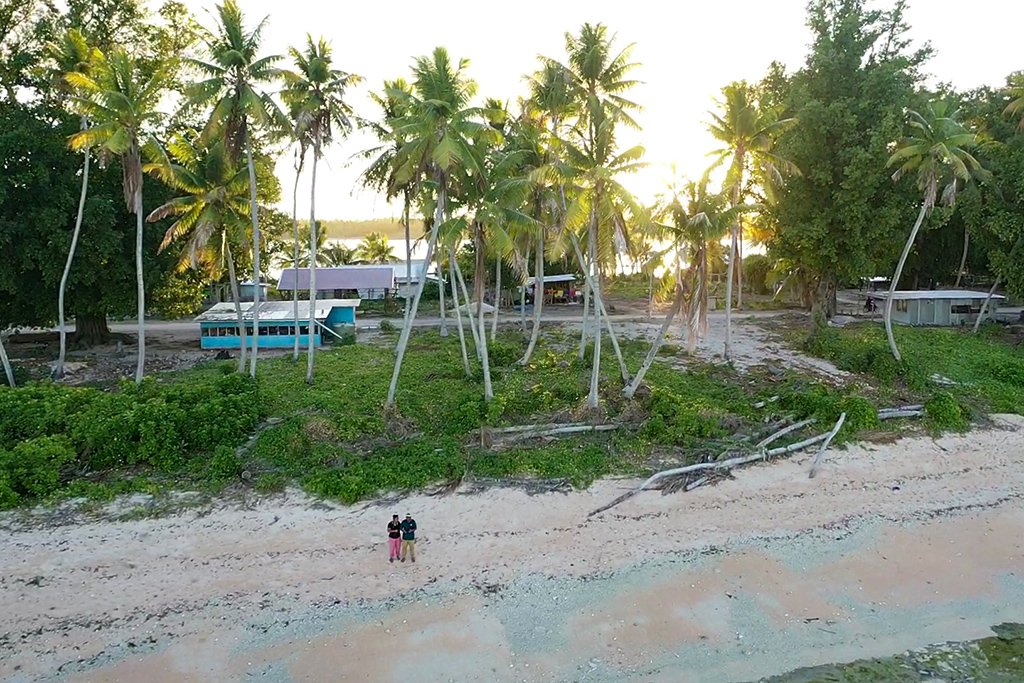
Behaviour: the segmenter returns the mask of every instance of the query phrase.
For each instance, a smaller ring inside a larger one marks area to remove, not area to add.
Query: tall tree
[[[778,136],[796,122],[791,118],[780,118],[778,107],[764,106],[758,100],[756,91],[744,82],[737,82],[725,87],[719,113],[712,113],[713,122],[709,124],[710,133],[725,146],[713,152],[719,161],[728,163],[726,183],[734,208],[745,201],[750,177],[754,175],[768,186],[781,184],[783,173],[796,173],[796,168],[792,163],[780,157],[774,150]],[[726,360],[731,357],[733,285],[737,273],[742,273],[742,267],[737,271],[740,252],[741,225],[738,216],[730,235],[730,247],[726,281],[726,331],[724,353]]]
[[[908,183],[894,184],[878,171],[891,153],[890,144],[901,132],[906,109],[914,107],[920,66],[929,55],[928,49],[911,50],[903,17],[904,2],[897,2],[887,11],[869,9],[865,0],[816,0],[809,5],[807,23],[814,37],[805,65],[789,77],[775,64],[759,87],[760,97],[772,106],[782,105],[799,122],[777,141],[776,152],[796,165],[803,173],[789,177],[773,202],[765,202],[758,216],[768,228],[767,245],[772,258],[800,265],[792,280],[800,279],[819,324],[836,312],[836,288],[876,274],[893,263],[892,252],[902,240],[900,227],[911,218],[907,207],[914,192]]]
[[[261,245],[255,164],[253,158],[253,128],[274,131],[289,130],[288,119],[267,93],[261,89],[276,79],[278,72],[274,65],[281,56],[259,56],[266,17],[252,30],[246,30],[243,13],[235,0],[227,0],[217,7],[217,26],[205,39],[209,60],[188,60],[191,65],[205,77],[186,88],[186,96],[193,105],[212,104],[212,111],[202,134],[205,143],[222,136],[233,162],[237,162],[244,150],[249,173],[253,277],[254,284],[252,352],[250,358],[250,374],[255,377],[259,340],[259,283],[263,280],[260,265]]]
[[[174,244],[182,247],[178,268],[202,269],[214,280],[219,279],[226,264],[238,325],[238,334],[241,341],[238,372],[245,373],[247,337],[232,246],[244,242],[246,217],[248,180],[247,169],[231,163],[223,140],[217,140],[208,146],[199,145],[189,136],[178,134],[168,144],[169,156],[146,166],[148,170],[172,187],[184,193],[153,210],[146,220],[153,222],[172,216],[178,218],[168,229],[160,246],[161,251]]]
[[[84,117],[93,122],[92,126],[69,137],[72,149],[81,150],[95,146],[101,154],[116,155],[121,159],[124,200],[129,212],[136,216],[136,252],[135,256],[138,336],[138,355],[135,380],[140,385],[144,376],[145,353],[145,290],[143,270],[143,150],[158,147],[151,131],[162,119],[157,107],[164,94],[170,72],[164,64],[152,71],[143,68],[139,62],[120,49],[114,49],[106,59],[98,61],[91,74],[72,72],[66,78],[81,94],[73,99]]]
[[[1007,89],[1007,93],[1011,99],[1004,110],[1005,116],[1015,117],[1019,117],[1019,127],[1024,130],[1024,72],[1019,72],[1011,75]]]
[[[363,238],[356,250],[358,258],[368,263],[375,264],[385,264],[395,261],[394,250],[390,245],[387,237],[384,233],[378,232],[371,232]]]
[[[312,383],[315,348],[314,337],[317,322],[315,318],[317,247],[317,224],[315,216],[316,179],[317,167],[325,149],[335,141],[335,135],[343,137],[350,132],[352,111],[346,99],[347,90],[360,80],[358,76],[333,68],[331,45],[321,37],[317,42],[307,34],[307,43],[304,51],[289,49],[297,70],[284,72],[285,88],[281,96],[296,114],[297,130],[308,132],[312,147],[310,218],[310,313],[308,342],[307,383]]]
[[[893,177],[897,179],[907,173],[915,173],[918,188],[924,194],[919,213],[905,244],[892,279],[885,305],[884,320],[888,343],[895,359],[900,362],[901,356],[894,338],[891,318],[893,299],[905,264],[923,222],[940,200],[949,206],[954,203],[960,185],[986,172],[969,150],[978,144],[975,134],[965,129],[957,118],[957,111],[945,100],[934,100],[919,112],[909,111],[909,132],[887,163],[888,167],[897,166]]]
[[[435,211],[425,257],[425,263],[432,263],[440,227],[445,221],[449,180],[453,172],[459,169],[478,174],[482,170],[476,142],[501,135],[479,120],[480,110],[470,104],[476,92],[476,84],[465,75],[469,62],[464,59],[453,65],[445,48],[436,48],[430,57],[419,57],[414,64],[414,95],[409,95],[408,114],[394,121],[394,129],[403,143],[395,158],[395,176],[398,183],[414,182],[434,194]],[[386,402],[386,409],[394,409],[398,378],[427,275],[424,269],[396,350],[396,360]],[[395,92],[401,98],[403,93]]]
[[[51,58],[55,63],[55,72],[59,85],[55,88],[58,93],[71,94],[66,84],[67,74],[76,73],[88,75],[94,66],[101,58],[99,51],[89,46],[81,32],[76,29],[71,29],[63,35],[61,42],[50,45],[48,51]],[[53,371],[53,378],[58,379],[63,378],[66,353],[67,331],[65,321],[65,298],[70,274],[81,230],[87,195],[91,155],[89,147],[83,149],[83,159],[80,195],[74,228],[68,253],[59,288],[58,301],[59,355]],[[82,115],[79,122],[83,131],[88,128],[88,119]]]

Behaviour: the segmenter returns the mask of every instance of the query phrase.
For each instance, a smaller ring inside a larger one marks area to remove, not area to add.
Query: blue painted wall
[[[335,307],[331,309],[326,320],[326,324],[329,328],[333,325],[342,323],[355,324],[355,309],[351,307]]]
[[[239,336],[201,336],[201,349],[238,349],[241,345]],[[259,340],[259,348],[263,349],[274,348],[293,348],[295,335],[273,335],[261,334]],[[300,347],[308,347],[308,335],[299,335]],[[314,343],[319,347],[322,343],[321,334],[314,334]],[[252,336],[246,336],[247,348],[252,348],[253,340]]]

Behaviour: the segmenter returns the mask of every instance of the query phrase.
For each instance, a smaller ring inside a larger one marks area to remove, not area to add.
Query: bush
[[[727,435],[728,431],[722,427],[722,412],[705,400],[697,398],[687,399],[670,391],[655,387],[648,403],[649,418],[642,429],[642,435],[651,440],[666,444],[685,446],[697,439],[715,438]]]
[[[379,323],[378,327],[381,333],[393,333],[396,329],[393,323],[386,319],[382,319]]]
[[[225,482],[236,479],[240,476],[243,468],[242,463],[240,459],[233,448],[227,446],[221,445],[214,452],[210,458],[207,469],[207,478],[212,481]]]
[[[20,496],[13,490],[8,473],[0,468],[0,510],[4,510],[16,507],[20,501]],[[0,463],[5,462],[9,454],[0,450]]]
[[[950,430],[955,431],[967,431],[970,421],[970,411],[961,404],[951,393],[944,391],[939,391],[925,405],[926,418],[931,426],[936,429],[942,431]]]
[[[754,294],[764,295],[769,293],[767,282],[768,273],[772,270],[773,264],[769,257],[763,254],[753,254],[744,258],[742,262],[743,274],[743,284]]]
[[[5,479],[7,488],[20,496],[39,497],[50,495],[60,488],[65,470],[76,462],[76,454],[68,439],[62,436],[43,436],[23,441],[15,446],[10,452],[0,452],[0,479]],[[0,498],[10,496],[2,491],[4,487],[0,485]]]

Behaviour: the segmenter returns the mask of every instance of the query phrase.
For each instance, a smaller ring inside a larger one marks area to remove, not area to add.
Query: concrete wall
[[[932,326],[951,326],[956,327],[968,325],[973,325],[978,313],[959,313],[953,312],[953,307],[968,306],[978,310],[983,302],[975,299],[906,299],[907,311],[899,311],[900,300],[894,301],[892,317],[894,322],[907,325]],[[991,300],[988,313],[990,316],[997,307],[997,300]]]

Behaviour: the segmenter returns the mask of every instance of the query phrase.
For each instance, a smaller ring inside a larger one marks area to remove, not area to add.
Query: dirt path
[[[326,680],[381,681],[744,681],[805,665],[881,655],[937,641],[980,637],[991,624],[1024,618],[1024,418],[1004,417],[996,429],[940,439],[912,438],[889,446],[857,447],[831,454],[822,475],[806,479],[807,456],[744,470],[733,480],[688,494],[644,493],[588,522],[586,514],[635,482],[605,480],[582,492],[532,496],[510,489],[441,497],[415,496],[392,505],[341,508],[293,494],[244,506],[226,506],[153,520],[3,531],[0,537],[0,678],[7,680],[145,681]],[[418,564],[388,564],[381,532],[390,512],[415,514],[421,528]]]

